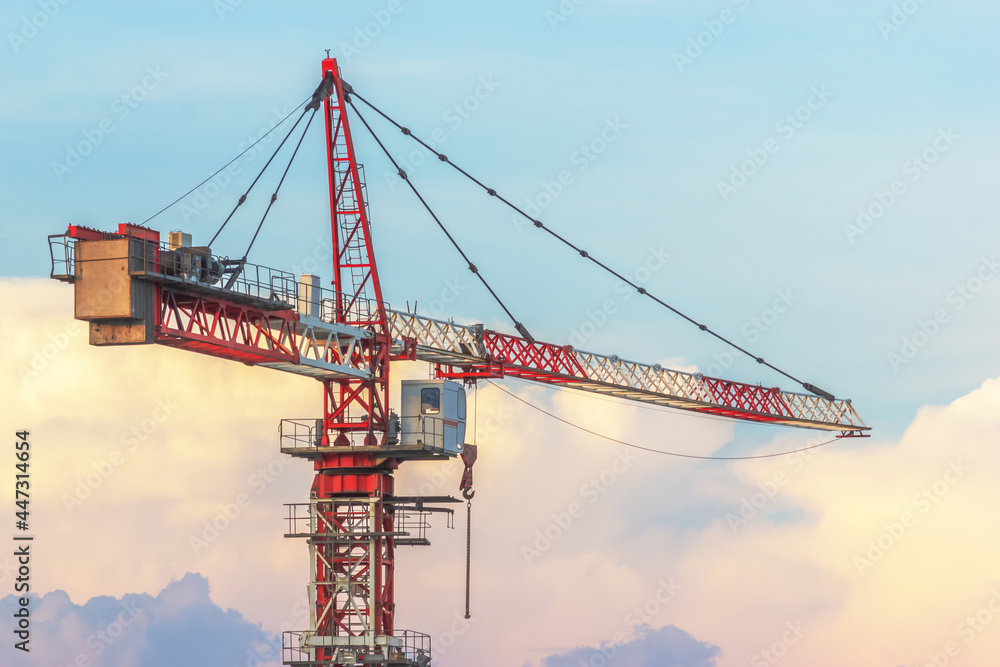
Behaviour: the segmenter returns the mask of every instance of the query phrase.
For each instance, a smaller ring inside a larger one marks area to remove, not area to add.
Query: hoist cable
[[[487,380],[489,384],[518,401],[564,424],[593,436],[631,448],[667,456],[699,460],[722,461],[736,461],[761,459],[781,457],[822,447],[830,444],[839,440],[839,436],[827,441],[815,445],[778,453],[732,457],[708,456],[692,455],[655,449],[623,441],[588,429],[556,415],[524,399],[496,384]]]
[[[465,608],[465,618],[470,620],[471,574],[471,505],[472,503],[471,498],[467,500],[467,531],[466,540],[467,544],[466,563],[466,576],[465,583],[466,587]],[[473,431],[473,446],[477,445],[478,419],[478,396],[479,392],[478,387],[474,393],[474,407],[473,414],[474,418]]]
[[[465,595],[465,619],[471,619],[470,607],[471,585],[471,507],[472,503],[469,499],[467,502],[467,535],[466,570],[466,578],[465,582],[466,586]]]
[[[719,340],[753,359],[759,364],[766,366],[796,383],[808,391],[827,400],[835,400],[835,396],[809,383],[802,381],[747,350],[733,341],[725,337],[677,309],[594,257],[589,253],[548,227],[540,221],[528,215],[525,211],[454,163],[445,155],[439,152],[414,134],[410,129],[398,123],[362,96],[351,89],[351,94],[359,99],[375,112],[397,128],[405,135],[410,137],[436,156],[439,160],[448,164],[467,178],[485,190],[489,196],[495,197],[517,213],[568,247],[636,290],[640,294],[647,296],[655,302]]]
[[[360,113],[352,101],[348,98],[349,104],[383,152],[393,165],[401,179],[405,181],[411,190],[466,263],[469,269],[480,281],[508,316],[513,322],[516,330],[525,338],[534,343],[535,341],[523,324],[518,321],[482,275],[476,265],[472,262],[417,189],[366,120]]]
[[[204,185],[235,162],[273,132],[292,116],[295,112],[310,100],[307,98],[288,114],[270,129],[259,137],[245,149],[215,172],[181,196],[139,224],[144,225],[175,205]]]

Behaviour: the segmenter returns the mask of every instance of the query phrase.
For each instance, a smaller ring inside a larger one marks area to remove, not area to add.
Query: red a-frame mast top
[[[383,332],[387,329],[386,313],[374,255],[364,182],[354,149],[346,108],[351,87],[343,81],[335,58],[326,58],[322,64],[324,81],[328,77],[332,78],[332,94],[324,99],[331,212],[331,225],[333,248],[334,291],[342,301],[337,310],[337,322],[362,326],[375,325]],[[373,307],[369,312],[366,303]]]

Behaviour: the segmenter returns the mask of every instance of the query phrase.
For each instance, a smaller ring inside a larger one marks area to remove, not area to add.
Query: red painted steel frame
[[[347,432],[366,432],[368,440],[380,444],[384,443],[387,420],[389,349],[391,345],[384,303],[376,265],[362,183],[351,136],[346,106],[345,85],[340,76],[336,59],[328,58],[322,62],[323,77],[333,76],[333,93],[323,101],[326,132],[333,249],[333,283],[338,300],[335,317],[338,322],[371,329],[375,335],[365,346],[373,380],[342,380],[325,382],[324,404],[327,429],[337,430],[345,437]],[[374,313],[358,307],[362,304],[374,304]]]
[[[552,373],[586,377],[584,370],[575,357],[571,346],[558,346],[546,343],[528,341],[519,337],[503,334],[486,329],[483,333],[483,341],[490,358],[504,360],[507,364]]]
[[[490,363],[456,367],[437,365],[436,377],[456,379],[499,378],[510,376],[560,386],[570,386],[583,380],[602,382],[601,378],[591,376],[581,364],[571,346],[559,346],[541,342],[531,342],[519,337],[487,330],[483,331],[483,343]],[[716,406],[707,405],[699,411],[721,416],[765,423],[794,417],[793,412],[785,402],[779,389],[746,384],[704,376],[703,381]]]
[[[709,377],[704,377],[704,381],[712,393],[716,403],[740,409],[769,414],[779,418],[784,417],[793,417],[793,413],[782,397],[780,389],[740,383]],[[763,417],[760,421],[766,421]]]
[[[157,285],[156,290],[160,301],[156,331],[156,342],[162,344],[250,364],[273,362],[299,363],[300,357],[295,341],[295,313],[289,310],[279,311],[264,311],[205,296],[177,291]]]
[[[359,166],[357,162],[347,115],[344,85],[335,59],[329,58],[323,61],[323,75],[334,77],[332,96],[337,99],[325,98],[324,104],[331,211],[331,228],[334,252],[334,291],[346,301],[337,310],[337,321],[362,326],[377,324],[384,331],[388,326],[370,232],[370,226]],[[351,321],[350,315],[356,302],[374,300],[377,304],[377,317],[362,321]],[[344,273],[349,274],[352,284],[347,284]]]
[[[388,385],[391,339],[376,265],[359,166],[356,159],[347,115],[345,87],[335,59],[329,58],[322,62],[323,77],[333,76],[332,95],[324,100],[333,248],[333,286],[338,296],[335,317],[338,322],[370,329],[374,335],[361,346],[373,379],[324,380],[324,447],[349,446],[351,433],[360,435],[366,445],[386,445]],[[394,634],[394,518],[382,500],[393,492],[393,471],[398,465],[395,459],[379,460],[373,454],[329,453],[316,458],[311,497],[316,500],[364,496],[374,501],[372,535],[374,548],[368,580],[374,591],[375,608],[356,608],[338,598],[333,586],[317,586],[316,600],[317,619],[329,603],[333,609],[315,631],[328,637],[357,634],[357,626],[348,620],[360,616],[377,636]],[[358,555],[340,541],[317,545],[316,581],[334,581],[348,573]],[[348,517],[339,515],[335,504],[334,509],[322,510],[330,526],[344,525]],[[334,655],[319,648],[316,659],[332,659]],[[374,302],[375,308],[367,311],[357,306]]]

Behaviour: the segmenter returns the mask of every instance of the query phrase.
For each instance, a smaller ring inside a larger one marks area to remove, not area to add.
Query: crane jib
[[[575,350],[571,347],[535,342],[485,329],[480,325],[462,325],[390,309],[388,313],[394,340],[413,340],[416,346],[415,358],[439,365],[438,376],[454,378],[512,377],[618,397],[623,399],[745,420],[836,431],[863,431],[868,429],[848,399],[831,399],[720,379],[621,359],[617,357]]]

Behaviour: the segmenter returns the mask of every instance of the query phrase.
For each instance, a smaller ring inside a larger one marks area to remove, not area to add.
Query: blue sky
[[[49,261],[45,238],[72,223],[107,229],[145,219],[216,170],[313,92],[326,48],[339,59],[345,78],[364,96],[426,139],[439,130],[441,152],[521,206],[535,206],[544,222],[630,276],[666,254],[648,274],[647,289],[807,382],[851,399],[878,437],[842,447],[890,451],[924,406],[947,405],[1000,374],[996,179],[1000,141],[995,65],[1000,7],[980,0],[843,2],[578,0],[483,4],[376,0],[351,3],[212,0],[149,3],[9,2],[0,11],[0,277],[46,278]],[[679,318],[617,290],[615,282],[539,232],[515,222],[506,210],[367,112],[375,128],[509,307],[537,338],[637,360],[695,367],[715,376],[797,390],[789,381],[736,356]],[[398,309],[418,301],[421,312],[511,330],[505,316],[473,278],[356,121],[356,147],[366,169],[377,255],[386,299]],[[329,276],[327,195],[319,125],[311,132],[250,257],[259,264]],[[243,158],[233,183],[190,197],[149,224],[163,232],[183,228],[205,244],[277,142]],[[733,498],[705,490],[728,485],[748,494],[758,481],[744,476],[736,486],[715,469],[697,492],[650,510],[650,521],[668,531],[702,530],[733,504]],[[213,247],[218,254],[242,255],[279,173],[273,169]],[[776,439],[790,448],[813,434],[739,425],[733,437],[710,438],[723,451],[745,451]],[[811,525],[823,515],[816,506],[787,501],[766,508],[775,524]],[[621,431],[646,444],[666,444],[653,416],[631,423],[595,424],[604,433]],[[604,139],[600,155],[581,159],[581,148]],[[557,409],[565,398],[534,393]],[[550,664],[575,654],[565,645]],[[696,641],[721,642],[694,632]]]
[[[365,2],[336,8],[321,4],[179,2],[155,7],[118,3],[63,5],[32,38],[23,18],[39,8],[27,2],[6,6],[1,14],[8,42],[0,58],[7,90],[1,103],[3,274],[45,275],[45,237],[72,222],[110,228],[122,220],[143,220],[233,157],[242,143],[311,92],[325,47],[340,57],[345,77],[371,100],[425,136],[444,129],[443,151],[519,203],[535,200],[565,170],[573,183],[542,212],[545,221],[626,271],[641,265],[651,248],[664,247],[673,258],[649,283],[660,295],[807,381],[854,399],[869,421],[898,432],[922,402],[947,400],[975,385],[983,370],[996,370],[999,358],[980,333],[996,320],[981,299],[968,305],[913,361],[893,369],[886,357],[948,301],[948,291],[971,276],[995,248],[990,181],[996,150],[995,89],[988,85],[996,47],[988,37],[998,10],[983,2],[927,3],[891,33],[878,22],[893,20],[894,3],[590,2],[502,6]],[[512,308],[537,336],[562,343],[614,291],[614,282],[528,228],[516,227],[507,212],[439,165],[423,163],[410,172]],[[500,312],[470,277],[408,192],[391,180],[389,165],[358,126],[358,151],[367,166],[371,204],[386,296],[391,303],[431,302],[454,278],[468,286],[447,315],[507,326]],[[284,268],[300,267],[325,235],[319,140],[303,151],[253,259]],[[683,359],[706,370],[725,349],[668,314],[631,300],[584,347],[644,360]],[[190,229],[199,238],[212,233],[247,181],[238,181],[195,215],[169,210],[153,226]],[[844,229],[896,179],[907,187],[886,214],[851,242]],[[718,185],[770,138],[778,148],[745,184],[723,201]],[[916,182],[903,174],[904,165],[950,127],[959,138]],[[220,253],[242,255],[265,192],[215,245]],[[572,156],[615,118],[626,129],[582,172]],[[722,376],[787,386],[780,377],[723,356]],[[794,306],[765,332],[749,323],[768,309],[779,290],[792,290]],[[808,100],[816,86],[830,95],[799,129],[776,125]],[[70,173],[55,173],[88,132],[101,143]],[[401,157],[415,148],[382,123],[380,132]],[[448,110],[476,93],[488,91],[465,119]],[[145,81],[155,83],[142,102],[121,101]],[[244,179],[264,163],[258,156],[245,162]]]

